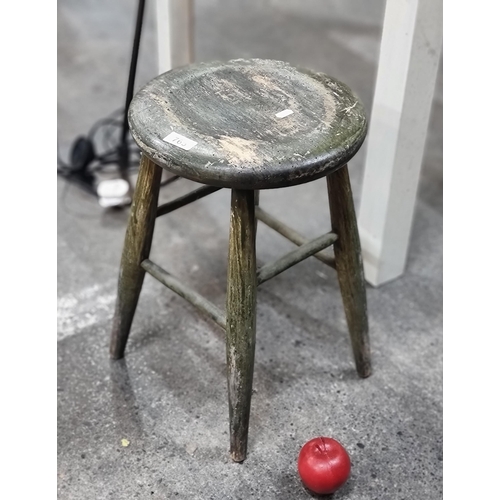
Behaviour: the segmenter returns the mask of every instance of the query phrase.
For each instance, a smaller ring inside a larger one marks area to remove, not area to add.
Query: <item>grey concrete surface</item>
[[[151,498],[168,499],[315,499],[302,485],[295,469],[300,445],[319,434],[334,437],[344,444],[352,459],[352,474],[347,484],[331,498],[359,500],[442,499],[442,77],[437,85],[417,203],[406,275],[377,289],[367,288],[374,370],[373,376],[363,381],[356,377],[335,273],[315,259],[308,259],[259,288],[257,347],[248,459],[241,465],[230,461],[223,331],[201,317],[190,305],[147,276],[124,362],[109,362],[108,346],[118,268],[128,210],[103,210],[96,199],[58,178],[58,498],[70,500]],[[278,58],[328,73],[350,85],[371,110],[383,11],[382,1],[357,17],[354,8],[364,9],[362,3],[324,1],[319,15],[293,1],[203,0],[196,2],[196,60],[254,57]],[[123,104],[136,6],[134,0],[59,0],[58,5],[58,135],[61,154],[64,158],[73,139]],[[224,305],[230,192],[224,190],[158,220],[151,258],[183,279],[220,306]],[[260,205],[310,237],[329,229],[326,183],[321,180],[302,186],[262,193]],[[139,87],[156,74],[154,2],[148,2],[137,80]],[[262,224],[258,232],[258,257],[260,264],[276,258],[292,246]],[[358,204],[365,151],[363,147],[350,166],[355,200]],[[162,202],[190,190],[195,184],[183,180],[161,189]]]

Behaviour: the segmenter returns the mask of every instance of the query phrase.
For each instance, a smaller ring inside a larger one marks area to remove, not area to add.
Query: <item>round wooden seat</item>
[[[199,63],[172,70],[155,78],[136,94],[129,108],[129,122],[132,135],[143,152],[158,165],[180,176],[208,185],[240,189],[262,189],[284,187],[308,182],[326,175],[347,163],[360,147],[366,135],[367,122],[362,104],[346,85],[326,75],[294,67],[285,62],[259,59],[243,60],[239,59],[226,62]]]

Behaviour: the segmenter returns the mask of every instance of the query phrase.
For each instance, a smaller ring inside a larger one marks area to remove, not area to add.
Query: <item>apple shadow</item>
[[[323,494],[325,495],[318,494],[308,489],[307,487],[303,486],[304,490],[311,496],[309,497],[320,500],[338,500],[343,499],[350,498],[353,488],[352,482],[348,480],[340,489],[335,492],[331,494]]]
[[[280,492],[276,497],[276,500],[288,500],[291,498],[308,498],[320,500],[341,500],[351,498],[354,486],[350,477],[344,485],[332,494],[318,494],[307,488],[302,482],[298,474],[293,475],[283,473],[280,478],[279,482],[281,487]]]

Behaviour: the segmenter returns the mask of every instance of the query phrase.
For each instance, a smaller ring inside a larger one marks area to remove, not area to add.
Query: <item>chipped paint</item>
[[[258,153],[258,142],[237,137],[222,136],[218,141],[222,150],[228,157],[231,164],[235,166],[240,166],[259,163],[260,157]]]

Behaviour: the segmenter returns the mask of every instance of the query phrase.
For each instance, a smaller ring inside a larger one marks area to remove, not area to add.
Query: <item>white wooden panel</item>
[[[160,74],[175,67],[184,65],[193,62],[193,0],[156,0],[157,20],[157,28],[159,71]]]
[[[376,286],[398,277],[404,272],[416,196],[437,72],[442,48],[442,0],[387,0],[376,86],[367,143],[367,153],[358,221],[363,252],[366,280]]]

